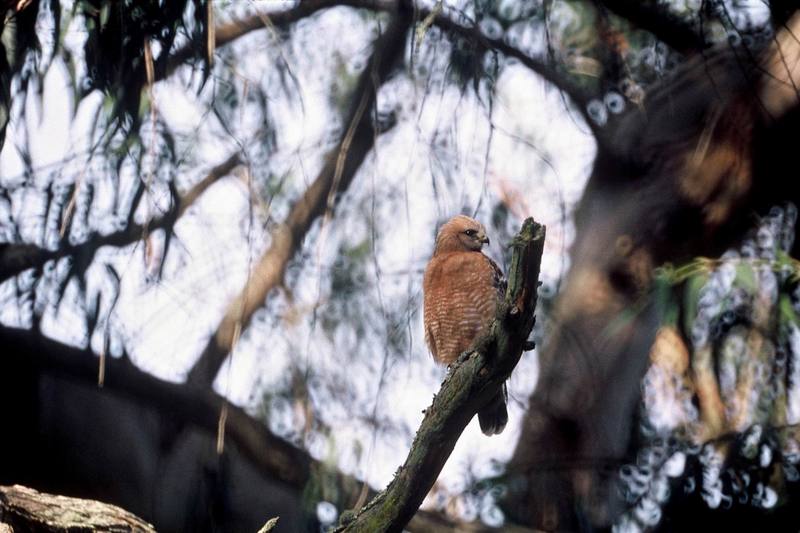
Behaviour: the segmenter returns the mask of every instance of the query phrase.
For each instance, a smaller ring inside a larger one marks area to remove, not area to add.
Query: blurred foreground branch
[[[743,239],[756,213],[768,213],[773,206],[800,198],[796,179],[795,149],[800,105],[796,88],[800,82],[800,17],[791,19],[759,57],[744,59],[744,50],[724,43],[687,61],[648,92],[643,109],[632,108],[621,114],[613,145],[600,146],[591,176],[575,214],[576,232],[571,251],[570,270],[553,308],[553,326],[539,355],[540,373],[516,450],[508,464],[509,478],[519,489],[505,498],[503,510],[514,521],[547,530],[575,531],[583,527],[609,528],[628,505],[618,489],[618,464],[629,461],[639,435],[642,385],[663,313],[653,282],[656,268],[667,263],[684,264],[699,256],[718,257]],[[715,435],[723,425],[718,391],[711,392],[721,367],[707,346],[702,357],[692,360],[693,381],[701,376],[700,394],[687,394]],[[747,327],[768,337],[773,326],[756,328],[748,317]],[[680,320],[693,320],[697,313],[684,304]],[[682,350],[689,362],[688,347],[697,345],[695,339]],[[746,375],[742,367],[735,371],[736,380]],[[756,386],[748,385],[748,397],[755,394]]]
[[[0,486],[0,532],[5,524],[13,528],[12,531],[36,531],[41,533],[75,531],[120,532],[136,532],[143,533],[156,532],[153,527],[133,514],[119,507],[93,500],[74,498],[43,493],[20,485]]]
[[[262,256],[242,291],[230,304],[222,320],[189,374],[188,381],[201,386],[210,386],[234,344],[237,334],[246,328],[256,310],[262,306],[269,292],[281,284],[288,263],[298,250],[316,219],[324,214],[331,215],[335,197],[346,191],[368,153],[372,150],[377,134],[373,127],[372,116],[378,90],[406,49],[406,34],[411,23],[410,12],[400,11],[374,46],[374,51],[358,82],[344,124],[346,128],[339,143],[327,156],[323,166],[315,180],[294,204],[285,222],[274,229],[270,246]]]
[[[401,531],[414,515],[435,481],[464,429],[479,409],[496,394],[519,360],[535,320],[538,280],[545,236],[545,227],[528,218],[513,242],[513,254],[508,275],[508,286],[504,303],[500,306],[489,334],[480,340],[453,365],[439,392],[428,409],[406,460],[386,489],[353,516],[343,515],[338,531]]]

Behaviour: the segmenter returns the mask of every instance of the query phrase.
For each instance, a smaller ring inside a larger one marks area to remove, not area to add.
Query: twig
[[[143,226],[138,224],[130,224],[127,228],[106,235],[94,234],[84,242],[66,245],[54,250],[45,249],[35,245],[25,243],[0,245],[0,283],[28,269],[41,267],[48,261],[81,254],[89,258],[100,248],[104,246],[122,247],[139,241],[143,234]],[[214,183],[231,172],[235,168],[242,163],[238,151],[220,164],[212,168],[206,176],[179,199],[177,206],[164,215],[149,222],[149,230],[166,228],[171,230],[174,224],[196,200],[204,192]]]

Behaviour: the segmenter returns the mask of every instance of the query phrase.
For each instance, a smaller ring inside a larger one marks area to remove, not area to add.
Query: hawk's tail
[[[485,407],[478,411],[478,416],[480,427],[483,433],[488,436],[499,434],[503,431],[508,420],[508,415],[506,405],[506,386],[504,382],[501,390],[493,397]]]

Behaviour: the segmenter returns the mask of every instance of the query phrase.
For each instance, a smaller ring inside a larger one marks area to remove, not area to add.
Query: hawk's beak
[[[490,244],[490,240],[487,235],[483,235],[479,237],[479,242],[489,245]]]

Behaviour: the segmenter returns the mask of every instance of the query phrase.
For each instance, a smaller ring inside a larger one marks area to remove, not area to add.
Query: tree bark
[[[73,533],[108,532],[155,533],[153,526],[120,507],[92,500],[74,498],[44,493],[19,485],[12,486],[0,486],[0,529],[3,521],[17,532],[34,531],[44,533]]]

